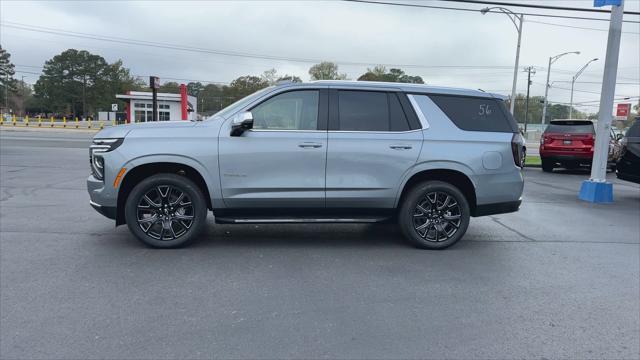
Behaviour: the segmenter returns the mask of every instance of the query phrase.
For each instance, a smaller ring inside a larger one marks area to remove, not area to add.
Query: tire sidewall
[[[183,176],[172,174],[157,174],[143,180],[134,187],[125,202],[125,216],[126,222],[130,230],[140,241],[149,246],[159,248],[174,248],[183,246],[193,241],[200,233],[205,223],[207,214],[207,205],[201,190],[189,179]],[[192,225],[186,233],[174,240],[161,240],[155,239],[144,233],[137,221],[137,206],[142,196],[152,188],[161,185],[170,185],[183,191],[190,197],[194,210],[195,217]]]
[[[458,188],[448,183],[440,181],[428,181],[419,184],[409,191],[401,206],[399,220],[400,227],[403,233],[415,246],[426,249],[444,249],[458,242],[466,233],[470,220],[470,209],[469,204],[466,198]],[[461,216],[461,223],[455,235],[451,238],[441,242],[434,242],[424,239],[417,234],[413,226],[413,213],[418,201],[422,199],[426,193],[435,191],[442,192],[454,197],[460,206]]]

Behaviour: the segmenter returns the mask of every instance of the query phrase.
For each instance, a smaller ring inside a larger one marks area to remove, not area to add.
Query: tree
[[[309,69],[309,73],[311,77],[311,80],[342,80],[347,79],[347,75],[344,73],[340,74],[338,71],[338,65],[332,62],[325,61],[314,65]]]
[[[35,95],[45,109],[52,112],[60,112],[77,116],[86,116],[102,109],[108,109],[109,105],[115,100],[115,94],[140,87],[140,82],[130,75],[129,70],[123,67],[121,60],[109,65],[104,58],[84,50],[69,49],[45,62],[42,74],[34,86]]]
[[[388,73],[383,65],[378,65],[372,69],[368,68],[366,73],[362,75],[358,78],[358,81],[373,81],[392,82],[409,83],[413,83],[424,84],[423,79],[419,76],[410,76],[406,74],[403,70],[395,68],[391,68]]]
[[[186,85],[187,91],[187,93],[192,96],[198,97],[200,93],[204,88],[204,86],[199,82],[190,82]]]
[[[180,84],[176,82],[172,81],[171,81],[163,83],[158,90],[158,92],[169,93],[179,93],[180,91]]]
[[[284,81],[288,81],[297,83],[301,83],[302,81],[302,79],[300,77],[292,75],[285,74],[277,79],[277,82]]]
[[[14,66],[10,60],[11,55],[4,49],[0,45],[0,86],[1,94],[3,98],[8,97],[9,93],[16,90],[15,81],[13,77],[15,73]]]
[[[261,76],[262,79],[267,82],[269,86],[276,85],[278,82],[283,81],[302,82],[300,77],[287,74],[281,76],[277,74],[277,70],[273,68],[263,72]]]

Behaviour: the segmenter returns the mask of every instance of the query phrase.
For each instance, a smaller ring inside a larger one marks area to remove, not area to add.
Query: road
[[[577,200],[579,184],[589,173],[559,171],[549,175],[537,169],[525,169],[526,182],[523,207],[518,213],[473,219],[465,239],[446,251],[425,251],[408,247],[394,225],[215,225],[211,220],[203,238],[187,249],[155,250],[144,247],[131,236],[126,227],[117,227],[90,208],[84,182],[89,171],[87,149],[90,133],[0,130],[0,358],[125,358],[129,359],[224,358],[640,358],[640,186],[618,181],[613,177],[616,202],[609,205],[593,205]]]

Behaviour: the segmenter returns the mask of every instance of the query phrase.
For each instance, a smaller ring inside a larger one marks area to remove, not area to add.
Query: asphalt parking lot
[[[0,129],[0,358],[128,358],[386,358],[640,358],[640,185],[619,181],[609,174],[614,187],[615,204],[595,206],[576,199],[580,182],[590,176],[587,171],[543,173],[538,169],[527,169],[524,202],[518,213],[473,219],[465,239],[446,251],[425,251],[408,247],[394,225],[215,225],[211,220],[205,235],[191,247],[177,250],[152,250],[141,245],[127,231],[90,209],[85,186],[90,132],[22,131]]]

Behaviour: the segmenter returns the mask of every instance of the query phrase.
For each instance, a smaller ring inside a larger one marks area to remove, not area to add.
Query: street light
[[[517,14],[508,9],[501,7],[487,7],[479,11],[484,15],[491,10],[498,10],[503,13],[507,15],[513,23],[516,28],[518,35],[516,54],[511,98],[510,106],[510,110],[512,114],[514,114],[516,97],[516,89],[518,72],[520,51],[521,43],[521,39],[523,23],[523,14]]]
[[[541,124],[545,124],[546,117],[547,105],[548,90],[550,86],[549,83],[550,77],[550,73],[551,65],[556,61],[563,56],[570,54],[575,54],[579,55],[581,51],[576,51],[572,52],[566,52],[549,58],[549,62],[547,70],[547,77],[545,89],[544,101]]]
[[[573,101],[574,86],[575,82],[577,79],[587,67],[589,64],[593,62],[598,60],[598,58],[594,58],[588,62],[573,76],[572,80],[571,91],[570,110],[569,119],[572,119]]]

